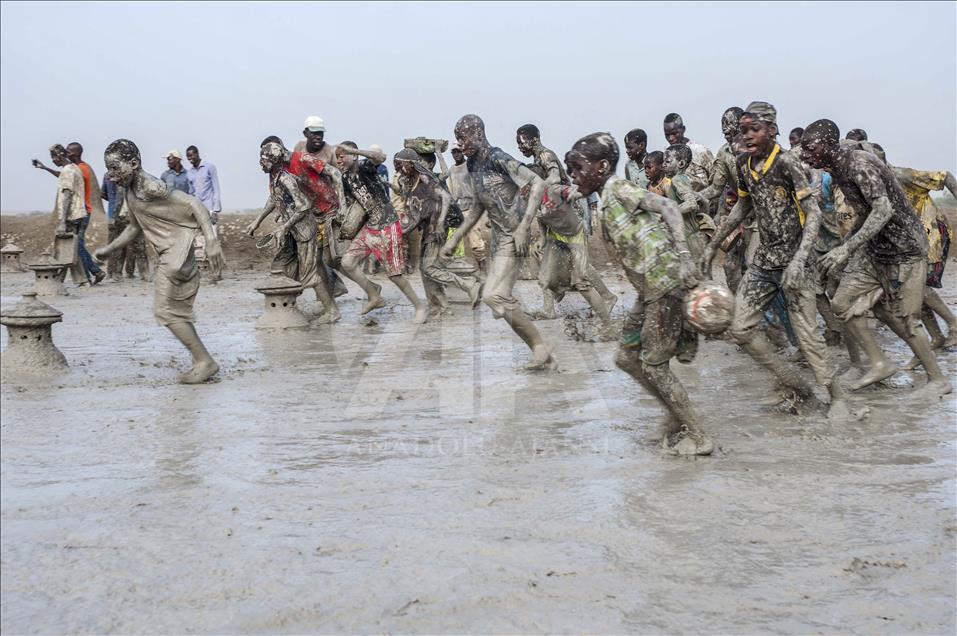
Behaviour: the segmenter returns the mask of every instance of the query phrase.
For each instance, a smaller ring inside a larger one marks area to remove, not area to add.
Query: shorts
[[[857,316],[863,316],[880,301],[886,311],[893,316],[904,319],[917,317],[921,310],[926,279],[927,262],[922,259],[896,264],[875,262],[867,248],[861,248],[851,258],[842,276],[837,290],[832,300],[832,308],[837,316],[845,321]]]
[[[356,237],[352,241],[345,255],[347,257],[351,256],[361,260],[371,255],[382,265],[389,277],[403,275],[405,266],[405,259],[402,244],[402,231],[400,221],[395,222],[381,229],[375,229],[364,225]]]
[[[512,293],[519,273],[521,263],[519,258],[516,254],[514,240],[511,236],[498,237],[493,233],[493,241],[494,249],[489,262],[483,296],[483,300],[491,309],[495,318],[502,318],[509,312],[521,309],[521,305]]]
[[[683,309],[684,293],[680,288],[671,291],[655,301],[645,303],[639,298],[625,317],[620,342],[620,349],[640,349],[640,358],[643,363],[653,366],[664,364],[679,353],[693,348],[697,336],[685,323]]]
[[[593,288],[588,276],[588,254],[584,230],[570,237],[557,234],[549,230],[546,235],[539,275],[539,282],[541,286],[551,291],[560,297],[568,290],[586,292]]]
[[[154,297],[154,315],[158,323],[163,326],[179,323],[195,323],[193,307],[200,283],[200,276],[191,244],[186,259],[178,266],[174,261],[181,260],[173,255],[179,250],[168,250],[159,255],[155,278]]]

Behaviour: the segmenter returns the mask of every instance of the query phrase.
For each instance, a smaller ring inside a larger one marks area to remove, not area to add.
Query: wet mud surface
[[[713,458],[665,458],[648,439],[662,417],[656,403],[612,363],[616,343],[571,340],[562,319],[537,323],[555,347],[562,372],[546,375],[513,370],[527,360],[527,349],[484,307],[474,314],[461,302],[442,321],[413,326],[411,307],[387,281],[383,289],[392,306],[362,321],[356,286],[341,300],[343,322],[298,332],[268,333],[254,329],[264,301],[253,289],[262,272],[228,272],[221,285],[201,287],[197,304],[199,333],[222,368],[218,382],[200,386],[176,385],[175,374],[188,366],[185,350],[151,318],[152,287],[142,283],[106,284],[47,301],[65,314],[52,333],[72,368],[48,384],[5,374],[2,385],[2,584],[0,629],[5,633],[380,632],[670,632],[953,633],[955,628],[955,399],[914,402],[909,385],[924,383],[923,372],[903,372],[885,385],[855,393],[853,403],[871,407],[869,419],[849,424],[776,413],[761,402],[768,394],[768,376],[734,346],[721,340],[703,342],[695,365],[674,365],[718,447]],[[32,274],[3,274],[2,303],[8,307],[32,286]],[[605,273],[613,291],[624,295],[614,313],[619,317],[635,298],[620,277]],[[910,358],[904,346],[882,329],[879,340],[898,364]],[[534,283],[524,280],[517,289],[527,309],[539,309],[542,299]],[[559,311],[585,314],[584,301],[570,293]],[[941,357],[951,378],[957,368],[957,352]],[[309,316],[316,312],[311,291],[300,303]],[[954,306],[953,272],[943,295]]]

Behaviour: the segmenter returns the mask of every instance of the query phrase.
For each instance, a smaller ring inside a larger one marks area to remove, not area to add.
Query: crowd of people
[[[856,128],[842,140],[836,123],[824,118],[789,132],[789,150],[778,142],[777,110],[769,102],[725,109],[719,121],[726,143],[715,153],[688,138],[681,115],[670,113],[662,121],[668,148],[649,152],[647,132],[637,127],[624,135],[624,179],[618,176],[621,147],[609,133],[586,134],[561,156],[544,145],[539,128],[529,123],[516,129],[516,143],[527,164],[489,142],[482,118],[469,114],[454,125],[453,166],[445,164],[446,141],[415,137],[393,156],[394,176],[389,180],[384,150],[350,141],[328,144],[324,120],[310,115],[292,151],[277,135],[264,138],[259,149],[260,166],[268,176],[267,204],[245,230],[253,238],[270,215],[276,226],[257,245],[276,249],[270,269],[312,289],[322,309],[316,321],[331,324],[341,319],[337,298],[346,292],[342,276],[356,283],[366,295],[361,315],[386,305],[380,285],[369,279],[365,265],[372,261],[412,304],[416,324],[448,315],[447,287],[462,289],[474,309],[483,301],[530,349],[529,371],[557,368],[556,351],[535,325],[535,318],[555,316],[555,306],[569,290],[579,293],[606,326],[617,300],[589,261],[588,234],[598,233],[615,255],[638,298],[624,317],[616,363],[661,403],[668,416],[660,434],[663,448],[677,455],[708,455],[715,448],[669,361],[692,364],[701,339],[684,312],[686,293],[711,277],[712,262],[721,251],[726,282],[735,295],[728,336],[770,373],[791,404],[836,418],[855,418],[845,392],[873,385],[898,372],[878,345],[867,318],[871,315],[886,325],[914,351],[910,368],[924,367],[928,384],[918,390],[938,398],[952,390],[934,351],[957,345],[957,320],[938,294],[952,233],[929,193],[946,188],[957,197],[957,182],[949,171],[930,172],[892,166],[881,147]],[[59,177],[57,208],[61,227],[80,236],[80,261],[95,284],[105,277],[96,261],[127,251],[143,238],[155,254],[155,315],[192,353],[194,365],[180,380],[196,384],[210,379],[219,369],[195,332],[192,308],[199,284],[196,258],[208,260],[214,279],[224,263],[214,224],[221,208],[215,167],[201,159],[195,145],[187,149],[188,170],[175,149],[167,154],[168,169],[159,180],[144,171],[137,145],[122,138],[106,148],[107,179],[101,192],[78,143],[50,148],[59,172],[34,163]],[[110,242],[90,256],[81,240],[89,215],[101,197],[109,202]],[[522,270],[536,270],[544,301],[540,317],[526,312],[512,291]],[[768,337],[777,331],[793,342],[812,372],[818,391]],[[828,345],[845,345],[852,368],[839,378]],[[426,298],[420,298],[408,278],[416,261]]]

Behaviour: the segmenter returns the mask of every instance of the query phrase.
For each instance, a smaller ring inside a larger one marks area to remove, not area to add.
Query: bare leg
[[[877,304],[874,308],[875,316],[890,327],[895,333],[905,341],[919,359],[923,365],[928,377],[928,389],[938,395],[949,394],[952,390],[950,383],[943,374],[937,362],[936,357],[927,339],[922,331],[918,329],[911,330],[901,318],[889,314],[883,306]]]
[[[957,318],[933,288],[929,287],[925,287],[924,294],[924,305],[929,308],[943,319],[947,323],[948,331],[946,338],[943,338],[940,346],[945,348],[957,345]]]
[[[610,315],[610,309],[607,307],[604,299],[599,292],[599,291],[593,288],[588,288],[587,290],[580,292],[595,312],[603,322],[608,322]]]
[[[171,324],[167,326],[173,334],[189,351],[193,359],[193,365],[191,369],[179,376],[179,382],[186,384],[196,384],[204,382],[209,379],[218,372],[219,366],[210,355],[196,332],[193,323],[184,322]]]
[[[532,351],[532,356],[525,368],[529,370],[544,370],[554,368],[556,365],[549,348],[534,324],[525,313],[517,309],[504,312],[504,319]]]
[[[419,299],[408,280],[402,275],[396,275],[389,278],[390,281],[397,286],[400,290],[413,305],[415,309],[414,323],[418,324],[422,324],[428,321],[428,306]]]
[[[883,352],[877,344],[876,340],[867,326],[865,316],[855,316],[845,322],[846,332],[860,348],[870,362],[870,369],[859,379],[849,386],[853,391],[881,381],[892,376],[897,372],[897,368],[889,362]]]
[[[930,345],[932,350],[940,348],[944,342],[944,338],[935,317],[934,311],[926,303],[922,306],[921,313],[921,322],[928,333],[930,337]],[[909,370],[913,370],[919,368],[922,364],[919,358],[915,354],[902,368]]]
[[[375,309],[383,307],[387,304],[381,297],[381,287],[367,278],[361,271],[361,259],[352,254],[347,253],[342,260],[342,265],[343,273],[359,285],[367,295],[368,299],[366,304],[360,312],[361,315],[365,315]]]

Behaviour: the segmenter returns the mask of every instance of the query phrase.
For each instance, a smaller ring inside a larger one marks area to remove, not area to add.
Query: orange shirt
[[[88,215],[92,213],[92,209],[91,194],[92,194],[91,179],[92,171],[89,165],[84,162],[76,164],[82,172],[84,185],[84,204]]]

